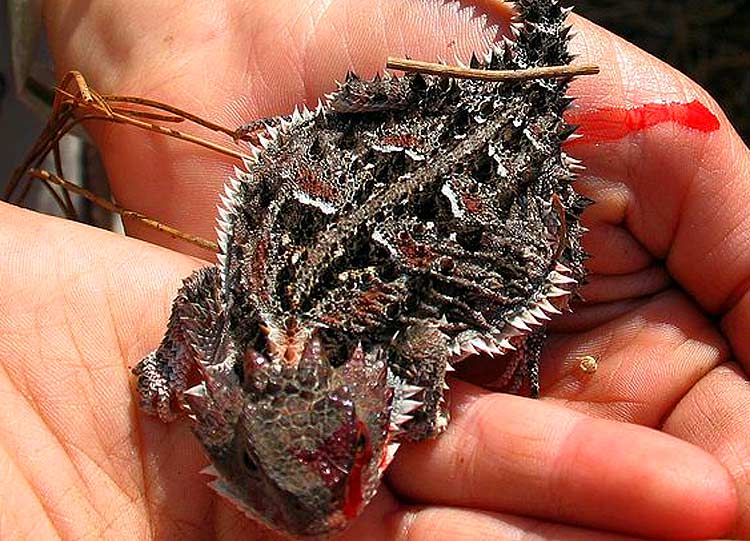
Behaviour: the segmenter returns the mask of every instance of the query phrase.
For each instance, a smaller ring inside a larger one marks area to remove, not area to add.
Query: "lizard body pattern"
[[[568,81],[560,79],[513,82],[487,82],[408,74],[398,78],[388,75],[365,81],[351,74],[319,109],[266,121],[251,160],[226,185],[218,215],[219,262],[188,277],[175,299],[166,334],[158,349],[134,367],[142,409],[167,421],[187,409],[194,431],[212,462],[212,487],[257,520],[290,536],[326,536],[347,526],[371,499],[398,444],[438,436],[448,423],[445,374],[456,362],[478,353],[508,364],[501,382],[516,391],[526,379],[534,396],[538,395],[538,364],[545,323],[562,309],[584,273],[579,216],[588,202],[571,189],[575,165],[560,149],[574,129],[563,121]],[[512,29],[516,39],[499,42],[485,55],[472,58],[472,68],[516,69],[569,63],[566,12],[556,0],[518,0]]]

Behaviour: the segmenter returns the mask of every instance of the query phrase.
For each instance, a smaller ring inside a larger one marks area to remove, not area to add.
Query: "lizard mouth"
[[[247,500],[247,494],[240,493],[235,485],[225,479],[212,464],[199,472],[212,478],[207,485],[220,496],[230,502],[246,516],[252,520],[261,523],[270,530],[278,532],[287,537],[291,534],[308,539],[328,539],[332,533],[344,529],[351,523],[352,517],[347,516],[346,511],[338,510],[327,516],[322,516],[318,513],[306,513],[302,506],[297,506],[293,513],[284,513],[279,509],[275,509],[270,498],[264,508],[257,499],[251,506]],[[288,504],[293,496],[285,494],[284,498]]]

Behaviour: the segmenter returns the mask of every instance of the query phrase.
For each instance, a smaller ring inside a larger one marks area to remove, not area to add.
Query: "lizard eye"
[[[361,420],[357,420],[355,441],[354,441],[353,450],[359,458],[365,455],[370,448],[369,433],[367,428]]]
[[[365,434],[364,432],[360,432],[357,438],[355,445],[355,450],[358,454],[364,451],[365,447],[367,443],[367,439]]]
[[[255,474],[258,470],[258,466],[247,451],[243,451],[242,456],[242,460],[243,466],[250,472]]]

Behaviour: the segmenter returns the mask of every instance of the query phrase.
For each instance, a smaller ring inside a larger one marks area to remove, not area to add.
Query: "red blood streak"
[[[367,430],[363,423],[358,421],[359,434],[365,436],[363,444],[358,450],[352,468],[346,490],[343,512],[347,518],[352,519],[356,517],[362,505],[364,496],[363,491],[364,490],[362,477],[363,471],[372,459],[373,451],[369,438],[367,438]]]
[[[583,113],[571,113],[565,116],[568,123],[580,125],[577,131],[583,137],[566,142],[566,146],[584,143],[594,143],[619,140],[631,134],[639,132],[665,122],[671,122],[706,133],[719,129],[720,125],[717,117],[698,101],[694,100],[688,103],[651,103],[630,109],[620,108],[605,108]]]

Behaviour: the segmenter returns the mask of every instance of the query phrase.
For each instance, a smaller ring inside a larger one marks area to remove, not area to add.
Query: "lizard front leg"
[[[435,326],[418,324],[409,327],[394,338],[389,362],[390,371],[394,380],[394,395],[392,417],[392,424],[397,430],[394,436],[397,441],[417,441],[439,435],[447,426],[449,415],[444,393],[447,388],[445,381],[446,368],[450,355],[448,346],[449,338]]]
[[[221,318],[216,300],[219,277],[217,267],[206,267],[196,271],[185,280],[174,301],[166,333],[158,348],[143,359],[131,371],[137,376],[136,385],[140,398],[139,407],[148,414],[159,416],[162,421],[167,422],[175,419],[183,408],[183,393],[187,386],[189,377],[210,354],[215,341],[205,334],[216,330]]]

